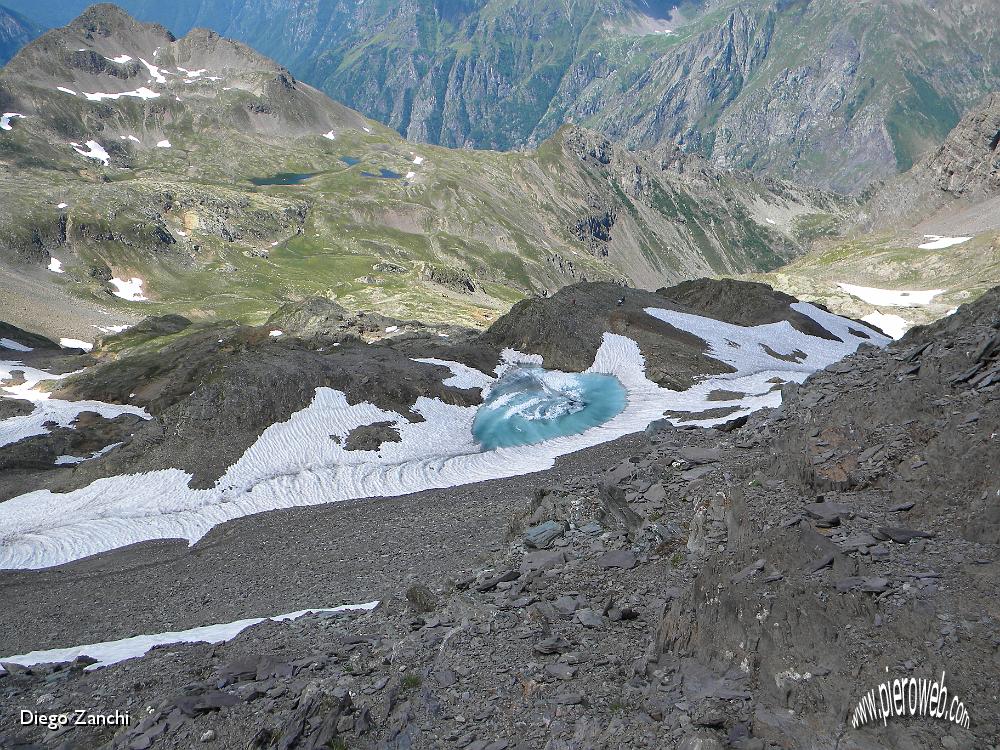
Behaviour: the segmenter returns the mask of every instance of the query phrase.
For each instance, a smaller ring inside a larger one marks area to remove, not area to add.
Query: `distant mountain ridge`
[[[860,192],[872,182],[907,170],[945,137],[966,109],[991,90],[1000,73],[1000,38],[992,5],[984,0],[942,0],[931,5],[903,0],[876,3],[839,0],[711,0],[681,3],[603,0],[593,3],[566,3],[556,0],[373,0],[363,3],[317,3],[307,0],[234,4],[226,0],[182,0],[168,4],[146,0],[122,0],[122,5],[142,19],[160,21],[181,32],[199,24],[244,41],[288,66],[295,75],[413,140],[450,146],[505,149],[537,145],[568,121],[602,131],[627,146],[645,148],[677,142],[720,166],[754,170],[846,192]],[[80,10],[82,0],[55,0],[57,8]],[[30,0],[7,0],[27,8]]]
[[[40,25],[16,12],[0,5],[0,66],[4,65],[26,44],[41,34],[43,30]]]

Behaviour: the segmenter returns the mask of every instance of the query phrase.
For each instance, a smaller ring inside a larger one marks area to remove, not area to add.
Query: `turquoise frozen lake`
[[[626,390],[616,377],[608,375],[589,373],[575,374],[547,371],[540,367],[518,367],[507,372],[492,388],[486,400],[477,413],[473,426],[473,434],[486,450],[534,444],[560,437],[578,434],[606,422],[624,411],[627,401]]]

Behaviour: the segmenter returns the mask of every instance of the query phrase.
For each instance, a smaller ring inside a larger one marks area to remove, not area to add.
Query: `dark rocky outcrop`
[[[378,451],[383,444],[389,442],[399,442],[402,438],[392,422],[379,422],[361,426],[351,431],[345,442],[345,449],[353,451]]]
[[[657,294],[706,316],[737,325],[748,326],[787,321],[797,330],[808,335],[831,339],[836,337],[813,319],[789,307],[797,301],[794,297],[775,290],[765,284],[742,282],[729,279],[714,280],[700,279],[682,283],[673,287],[657,290]]]
[[[0,338],[6,338],[28,347],[35,349],[41,349],[58,350],[59,346],[53,341],[45,337],[22,329],[4,322],[0,322]],[[21,357],[16,353],[10,350],[2,349],[4,358],[16,359]],[[12,354],[15,356],[7,356]]]

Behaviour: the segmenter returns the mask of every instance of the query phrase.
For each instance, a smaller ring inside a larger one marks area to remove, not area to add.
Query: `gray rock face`
[[[537,549],[542,549],[547,547],[556,539],[563,534],[564,528],[562,524],[550,520],[526,530],[524,534],[524,540],[526,545]]]
[[[380,422],[369,425],[364,425],[351,431],[345,442],[345,449],[351,451],[378,451],[384,443],[398,442],[402,439],[393,422]]]
[[[971,107],[941,145],[914,166],[909,172],[879,188],[869,203],[870,221],[875,224],[895,222],[900,217],[919,218],[958,201],[972,203],[995,196],[1000,190],[1000,93],[991,93]]]
[[[992,93],[972,108],[951,133],[944,144],[926,158],[918,168],[940,189],[959,197],[970,197],[991,195],[1000,190],[1000,109],[1000,93]]]

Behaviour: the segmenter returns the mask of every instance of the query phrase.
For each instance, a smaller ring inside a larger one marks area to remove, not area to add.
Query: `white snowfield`
[[[95,140],[86,141],[85,147],[75,143],[70,144],[76,152],[88,158],[101,162],[108,167],[110,160],[110,156],[103,146]]]
[[[753,327],[736,326],[697,316],[649,308],[647,313],[705,339],[713,356],[734,366],[737,372],[707,377],[683,392],[662,388],[646,378],[644,360],[635,341],[608,332],[588,371],[616,376],[628,392],[627,406],[621,414],[580,434],[561,437],[537,444],[484,451],[471,432],[478,408],[449,405],[436,398],[419,397],[413,409],[425,419],[417,423],[367,402],[350,405],[342,391],[319,387],[311,404],[282,422],[271,425],[210,489],[191,489],[189,474],[176,468],[102,479],[64,495],[41,489],[0,503],[0,568],[46,568],[143,541],[180,538],[194,544],[217,524],[264,511],[375,496],[394,496],[547,470],[560,456],[640,431],[669,410],[692,413],[686,424],[708,426],[781,403],[772,379],[795,382],[853,352],[862,343],[885,345],[889,339],[860,324],[850,322],[803,302],[793,306],[841,339],[835,341],[804,335],[785,322]],[[355,427],[386,421],[395,425],[401,442],[384,444],[379,451],[346,451],[342,444]],[[432,359],[420,361],[446,366],[452,373],[444,382],[451,386],[489,389],[495,378],[458,363]],[[541,364],[541,357],[505,351],[497,373],[517,363]],[[718,388],[744,394],[733,401],[709,401],[708,396]],[[732,406],[733,413],[708,419],[698,412]],[[762,345],[790,360],[771,356]]]
[[[329,140],[336,140],[336,136],[335,131],[331,130],[323,134],[323,137]]]
[[[918,246],[919,249],[930,250],[939,250],[962,244],[971,240],[973,237],[951,237],[936,235],[924,235],[926,242]]]
[[[93,347],[93,343],[71,338],[60,338],[59,345],[64,348],[77,349],[81,349],[85,351],[90,351]]]
[[[117,289],[112,293],[118,297],[130,301],[147,301],[142,289],[144,283],[142,279],[138,277],[133,277],[127,280],[112,278],[109,282]]]
[[[931,304],[936,296],[944,293],[944,289],[918,291],[898,290],[890,290],[857,286],[845,283],[838,283],[839,287],[850,295],[854,296],[871,305],[891,307],[913,307]]]
[[[0,347],[14,351],[23,352],[28,352],[33,351],[33,348],[11,339],[7,338],[0,338]]]
[[[888,314],[877,311],[862,318],[862,320],[876,326],[894,339],[902,338],[912,325],[900,316],[893,314]]]
[[[56,90],[75,96],[78,94],[75,90],[62,86],[58,86]]]
[[[64,273],[62,266],[62,262],[54,257],[50,257],[50,262],[47,268],[51,271],[55,273]]]
[[[8,131],[12,130],[12,121],[15,119],[24,119],[25,115],[19,113],[7,112],[0,115],[0,130]]]
[[[67,455],[58,456],[55,461],[55,465],[74,465],[98,458],[106,454],[124,443],[114,443],[91,453],[88,457],[78,457]]]
[[[356,612],[367,612],[377,608],[379,601],[364,604],[344,605],[338,607],[309,609],[271,617],[249,618],[228,623],[209,625],[182,631],[136,636],[119,640],[32,652],[25,654],[0,658],[0,672],[4,671],[2,663],[13,664],[28,667],[41,664],[52,664],[70,662],[82,656],[98,660],[85,668],[88,672],[145,655],[155,647],[169,645],[202,643],[215,644],[230,641],[245,630],[268,620],[279,622],[293,621],[309,615],[327,615]]]
[[[32,367],[23,365],[18,361],[0,361],[0,398],[10,398],[26,400],[34,404],[34,410],[31,414],[0,420],[0,447],[11,444],[32,436],[46,434],[50,429],[44,425],[49,422],[61,427],[70,427],[81,412],[94,412],[109,419],[125,414],[134,414],[146,419],[152,418],[145,410],[139,407],[110,404],[96,401],[67,401],[53,398],[38,388],[41,382],[62,379],[73,373],[54,375]],[[25,382],[20,385],[3,385],[18,371],[23,372]]]
[[[160,68],[142,58],[139,58],[140,62],[146,67],[151,77],[151,82],[155,81],[156,83],[165,84],[167,80]]]
[[[168,149],[172,147],[170,141],[167,139],[157,142],[156,147],[159,148],[164,148]]]
[[[446,386],[462,389],[478,389],[484,392],[495,382],[494,378],[462,363],[455,362],[433,358],[417,358],[413,360],[420,363],[447,367],[453,375],[441,382]]]
[[[117,100],[123,97],[130,97],[148,100],[157,98],[161,95],[145,87],[141,87],[138,89],[124,92],[112,93],[97,92],[93,93],[84,92],[84,96],[90,101],[95,101],[99,102],[106,99]]]

